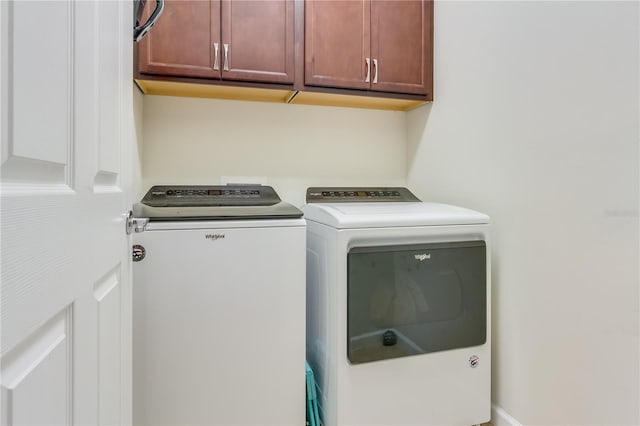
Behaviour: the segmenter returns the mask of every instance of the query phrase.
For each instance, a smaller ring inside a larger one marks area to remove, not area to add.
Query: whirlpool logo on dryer
[[[414,257],[417,260],[422,261],[431,259],[431,254],[429,253],[424,253],[420,254],[415,254]]]
[[[217,233],[213,234],[205,234],[205,238],[208,240],[214,241],[225,238],[225,234],[220,234]]]

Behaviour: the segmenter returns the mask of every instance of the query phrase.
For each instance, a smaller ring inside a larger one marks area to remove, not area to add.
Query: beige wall
[[[493,401],[522,424],[640,424],[639,401],[639,196],[639,3],[585,2],[444,2],[435,4],[435,104],[404,113],[303,106],[145,96],[135,111],[143,116],[142,191],[154,184],[181,183],[215,184],[225,176],[254,176],[275,187],[286,200],[302,205],[307,185],[407,185],[424,200],[444,201],[490,213],[493,221],[494,265],[494,370]]]
[[[493,223],[494,356],[493,401],[518,421],[527,425],[639,424],[639,214],[639,4],[606,2],[437,2],[435,9],[435,102],[408,114],[408,185],[423,199],[459,204],[489,213]]]
[[[144,96],[134,83],[133,88],[132,104],[133,120],[133,142],[131,150],[132,174],[132,195],[135,202],[141,199],[147,189],[142,187],[143,174],[142,170],[143,152],[143,131],[144,127],[143,118],[143,112]]]
[[[223,177],[250,177],[239,181],[251,180],[272,185],[284,199],[298,205],[303,205],[306,187],[316,185],[406,185],[406,113],[396,112],[326,107],[154,96],[144,96],[143,188],[154,184],[220,184]]]

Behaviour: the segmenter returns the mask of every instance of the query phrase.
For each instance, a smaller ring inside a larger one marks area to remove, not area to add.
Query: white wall
[[[639,28],[639,2],[437,2],[435,6],[435,103],[408,113],[408,184],[421,198],[464,205],[491,214],[493,224],[494,258],[494,346],[493,401],[521,423],[529,425],[639,424],[639,281]]]
[[[396,112],[326,107],[154,96],[144,96],[143,187],[145,191],[152,184],[220,184],[223,177],[259,177],[262,182],[273,186],[282,198],[296,205],[303,205],[307,186],[382,185],[406,185],[406,113]]]

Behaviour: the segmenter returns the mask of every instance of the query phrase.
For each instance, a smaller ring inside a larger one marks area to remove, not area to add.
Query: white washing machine
[[[318,385],[318,400],[324,425],[464,425],[479,424],[490,420],[490,386],[491,364],[490,337],[490,282],[489,217],[481,213],[448,205],[421,202],[405,188],[308,188],[307,204],[303,209],[307,225],[307,358],[314,371]]]
[[[137,425],[304,425],[305,418],[305,223],[300,210],[282,201],[270,186],[155,186],[134,209],[135,217],[149,219],[144,231],[134,236],[133,297],[133,421]]]

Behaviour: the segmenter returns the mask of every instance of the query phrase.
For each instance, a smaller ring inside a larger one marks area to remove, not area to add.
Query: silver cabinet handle
[[[213,69],[215,70],[219,70],[219,54],[218,56],[219,48],[219,43],[214,43],[214,60]]]
[[[229,71],[228,55],[229,51],[229,44],[223,44],[224,52],[224,61],[223,70],[228,71]]]
[[[378,63],[377,59],[373,59],[374,73],[373,82],[374,84],[378,83]]]
[[[365,82],[370,82],[370,58],[366,57],[368,58],[365,58],[366,67],[366,71]]]

